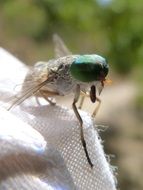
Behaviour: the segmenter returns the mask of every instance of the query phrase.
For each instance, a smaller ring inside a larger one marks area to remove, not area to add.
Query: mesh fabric
[[[69,109],[59,105],[52,106],[40,99],[40,105],[38,105],[34,98],[31,97],[15,108],[10,112],[13,114],[25,123],[25,125],[29,125],[41,134],[44,138],[48,145],[52,147],[58,151],[64,160],[64,163],[67,168],[70,175],[75,185],[71,187],[71,189],[88,190],[116,190],[114,177],[110,166],[106,159],[101,142],[101,140],[95,127],[95,123],[92,119],[90,115],[86,112],[80,111],[80,114],[83,120],[84,132],[84,137],[86,141],[87,147],[88,152],[91,160],[94,166],[92,170],[88,163],[83,147],[81,143],[80,134],[80,128],[79,123],[72,109]],[[19,62],[15,63],[17,60],[10,55],[6,52],[1,49],[1,54],[6,59],[3,71],[5,73],[0,81],[1,100],[3,96],[5,97],[13,93],[12,90],[11,85],[15,86],[17,83],[21,83],[24,77],[24,73],[21,78],[13,74],[17,67],[23,65]],[[7,71],[6,67],[9,67],[9,62],[11,62],[11,74]],[[43,179],[48,179],[47,173],[43,173],[42,176]],[[8,82],[12,80],[12,84]],[[63,106],[64,104],[64,96],[63,98]],[[0,63],[2,62],[0,59]],[[26,71],[24,72],[26,75]],[[41,179],[39,176],[39,180]],[[62,176],[62,170],[61,173]]]

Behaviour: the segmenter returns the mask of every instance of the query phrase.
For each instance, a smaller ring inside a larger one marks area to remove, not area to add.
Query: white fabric
[[[25,102],[18,106],[8,113],[7,118],[10,122],[4,125],[9,130],[4,132],[0,129],[2,136],[0,134],[0,140],[7,142],[5,143],[11,142],[11,145],[17,145],[17,149],[15,149],[6,145],[4,151],[6,155],[11,155],[18,161],[14,164],[20,165],[18,159],[23,159],[18,157],[17,156],[17,152],[21,154],[26,151],[30,156],[27,156],[28,163],[32,162],[31,156],[36,155],[35,163],[39,164],[39,170],[35,172],[33,167],[29,168],[29,171],[23,169],[25,165],[23,165],[20,174],[15,175],[15,171],[9,173],[5,170],[5,177],[1,178],[2,182],[1,184],[15,184],[19,187],[23,180],[25,180],[25,185],[27,185],[28,189],[35,189],[39,187],[42,189],[58,189],[98,190],[116,190],[114,177],[110,166],[105,157],[101,141],[95,128],[95,124],[89,115],[81,110],[80,113],[84,121],[84,134],[89,155],[94,166],[92,170],[87,161],[80,139],[80,134],[79,123],[72,110],[66,108],[58,105],[54,106],[49,105],[41,99],[41,104],[39,107],[34,98],[28,98]],[[23,66],[23,64],[3,49],[0,49],[0,93],[1,97],[0,98],[5,107],[5,102],[13,93],[16,85],[21,84],[27,71],[27,68]],[[42,154],[38,151],[34,152],[31,142],[37,144],[42,144]],[[21,120],[21,124],[16,124],[11,118],[10,113],[14,115]],[[1,166],[1,158],[4,156],[2,151],[0,158],[0,168]],[[4,124],[1,120],[0,127],[3,129]],[[9,177],[16,181],[8,181]],[[47,162],[44,169],[43,162]],[[6,156],[5,163],[9,162]],[[24,157],[24,162],[20,162],[25,164],[26,157]],[[6,137],[11,134],[11,139]],[[61,156],[63,157],[65,163],[64,165]],[[4,189],[3,186],[0,185],[0,189]],[[26,184],[33,184],[33,187],[28,185]],[[29,127],[30,131],[28,134],[28,128]],[[64,104],[64,96],[63,98],[63,106]],[[31,136],[27,136],[30,132]],[[1,167],[0,169],[0,177],[1,175]],[[39,134],[40,141],[38,138]],[[42,162],[40,166],[40,161]],[[23,187],[21,189],[27,188]],[[55,157],[56,154],[57,160]],[[47,156],[47,160],[45,160]]]

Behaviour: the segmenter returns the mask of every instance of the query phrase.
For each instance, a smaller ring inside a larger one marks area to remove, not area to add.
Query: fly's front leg
[[[98,103],[98,104],[95,108],[92,114],[92,117],[95,117],[97,114],[101,104],[101,99],[100,98],[96,96],[96,100]],[[80,100],[80,102],[78,108],[81,109],[82,109],[83,104],[86,96],[87,97],[89,98],[91,96],[89,94],[81,92],[81,96],[82,96]]]
[[[81,91],[80,96],[81,94],[81,99],[80,99],[78,108],[81,109],[82,109],[85,98],[85,97],[89,97],[89,95],[84,92]]]
[[[96,101],[98,101],[98,104],[94,110],[92,114],[92,117],[95,117],[100,107],[101,103],[101,102],[100,98],[96,97]]]
[[[92,117],[95,117],[97,114],[101,104],[101,99],[100,98],[96,96],[96,100],[98,103],[98,104],[95,108],[92,114]],[[86,93],[83,93],[82,91],[83,97],[84,99],[83,100],[84,102],[85,97],[91,98],[90,97],[90,95]],[[81,101],[82,101],[82,100],[81,99]],[[81,106],[81,103],[80,104]]]
[[[78,109],[82,109],[85,97],[82,95],[80,101],[78,108]]]
[[[72,106],[75,114],[78,120],[79,120],[80,126],[81,141],[86,155],[86,157],[90,166],[93,167],[93,165],[88,154],[88,153],[85,140],[84,138],[83,127],[83,121],[77,109],[76,104],[79,98],[80,94],[80,86],[78,85],[77,84],[76,91],[74,99]]]

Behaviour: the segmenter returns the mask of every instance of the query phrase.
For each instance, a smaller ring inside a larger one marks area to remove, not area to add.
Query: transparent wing
[[[44,62],[40,62],[40,68],[35,66],[28,66],[29,70],[27,73],[25,78],[23,82],[20,83],[15,85],[13,89],[14,94],[18,94],[15,96],[19,96],[20,93],[25,92],[26,92],[34,87],[35,87],[41,83],[48,79],[48,75],[47,71],[45,74],[45,64]],[[46,68],[47,70],[47,67]]]
[[[36,93],[37,92],[44,86],[49,82],[51,81],[48,79],[46,80],[45,81],[30,88],[25,91],[26,90],[23,90],[13,98],[13,101],[12,101],[10,106],[9,106],[7,110],[9,110],[20,104],[25,100]]]
[[[35,94],[44,86],[51,81],[54,76],[54,75],[49,77],[47,71],[47,65],[43,62],[38,63],[38,65],[30,68],[29,67],[29,72],[27,74],[23,83],[24,84],[16,85],[14,91],[17,91],[16,96],[11,97],[11,100],[8,102],[6,103],[10,103],[10,107],[9,105],[8,110],[9,110],[14,107],[20,104],[25,100],[31,96]]]
[[[55,47],[55,57],[57,58],[65,56],[70,55],[72,54],[66,46],[61,38],[56,34],[53,35],[53,40]]]

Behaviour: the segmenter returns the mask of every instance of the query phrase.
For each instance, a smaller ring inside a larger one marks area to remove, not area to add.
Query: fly
[[[106,60],[101,56],[96,54],[86,55],[72,55],[70,51],[67,48],[64,43],[58,35],[54,35],[55,50],[56,58],[52,59],[47,62],[38,62],[33,68],[27,75],[24,82],[22,87],[21,94],[17,100],[9,107],[9,110],[15,106],[21,103],[28,98],[34,94],[38,97],[43,96],[50,104],[54,105],[54,103],[48,98],[54,96],[63,96],[67,94],[74,93],[74,97],[72,105],[73,110],[79,122],[80,126],[80,130],[81,140],[85,153],[88,162],[91,167],[93,167],[93,164],[89,156],[86,145],[86,142],[84,138],[83,125],[83,121],[80,115],[76,105],[78,101],[81,94],[90,97],[91,103],[100,102],[96,108],[93,113],[93,116],[95,116],[99,108],[101,102],[99,98],[97,97],[96,92],[96,87],[98,83],[100,84],[99,95],[104,86],[109,69],[109,66]],[[30,85],[31,83],[31,87],[27,89],[27,82],[28,80]],[[83,102],[83,98],[79,106],[82,107]],[[29,81],[34,81],[32,82]]]

